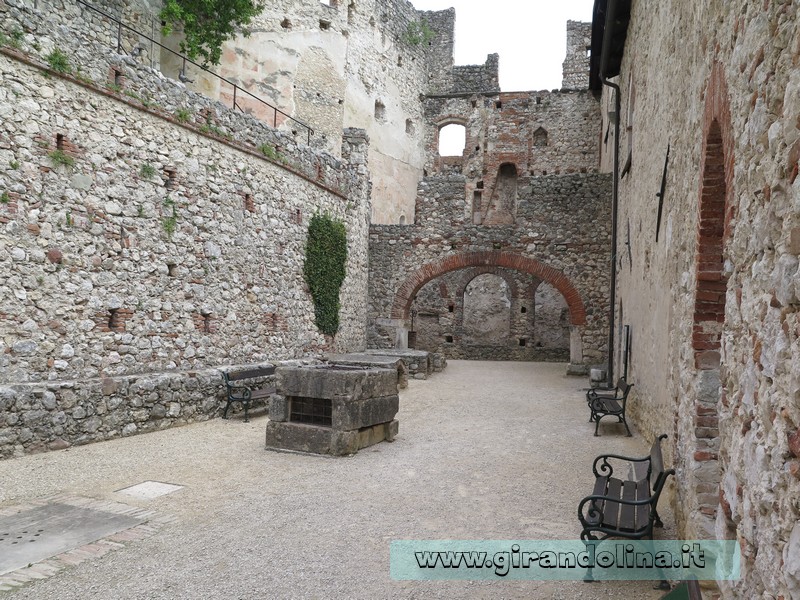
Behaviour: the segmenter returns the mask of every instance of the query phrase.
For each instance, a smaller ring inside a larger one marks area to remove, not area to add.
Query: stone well
[[[359,449],[384,441],[393,441],[398,431],[398,423],[394,418],[399,408],[398,375],[395,369],[373,368],[339,365],[316,365],[295,367],[281,367],[276,370],[277,393],[270,401],[270,418],[266,428],[266,448],[279,449],[330,455],[346,455],[356,453]]]

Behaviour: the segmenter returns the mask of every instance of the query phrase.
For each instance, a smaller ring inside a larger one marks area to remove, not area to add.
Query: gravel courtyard
[[[401,394],[400,433],[396,441],[367,448],[354,456],[338,459],[265,451],[263,439],[266,417],[212,421],[166,431],[0,462],[0,509],[60,492],[150,509],[176,518],[153,535],[4,595],[16,599],[57,599],[356,598],[528,598],[661,598],[650,582],[394,582],[389,575],[389,542],[396,539],[577,539],[581,530],[576,516],[577,502],[591,491],[591,461],[599,452],[646,455],[650,440],[625,437],[622,425],[601,425],[601,437],[594,438],[583,394],[586,378],[565,378],[563,364],[450,361],[446,370],[425,381],[413,381]],[[115,491],[148,480],[186,486],[174,493],[151,500],[136,500]],[[659,537],[675,539],[674,522],[666,501],[660,510],[667,527]]]

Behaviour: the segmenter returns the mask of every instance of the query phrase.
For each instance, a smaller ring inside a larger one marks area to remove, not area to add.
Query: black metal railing
[[[101,10],[82,0],[74,0],[79,4],[101,15],[117,25],[117,54],[123,54],[123,30],[127,30],[138,36],[147,40],[151,43],[151,48],[155,45],[183,60],[183,67],[179,75],[179,80],[188,81],[186,74],[186,64],[188,63],[217,79],[230,85],[233,90],[232,108],[245,112],[237,101],[237,94],[244,94],[273,112],[272,127],[277,128],[279,114],[306,131],[308,144],[314,131],[309,125],[292,117],[268,102],[242,88],[232,81],[221,76],[184,55],[165,46],[151,37],[127,25],[117,18]]]

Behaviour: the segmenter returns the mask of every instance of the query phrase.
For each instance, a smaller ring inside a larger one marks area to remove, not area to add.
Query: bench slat
[[[275,374],[275,366],[256,369],[251,369],[242,371],[228,372],[227,375],[229,381],[237,381],[247,379],[270,376]]]
[[[634,530],[640,530],[648,526],[650,517],[651,504],[636,507]],[[638,500],[651,498],[649,481],[645,478],[636,482],[636,495]]]
[[[631,531],[635,529],[637,507],[635,506],[622,504],[620,512],[619,528],[623,530],[627,530]],[[638,487],[635,481],[625,480],[622,486],[622,500],[634,501],[638,499],[637,496]]]
[[[619,521],[619,511],[620,503],[609,500],[605,502],[605,506],[603,508],[603,513],[604,517],[603,522],[605,525],[616,529]],[[611,478],[608,483],[607,494],[606,494],[608,498],[615,498],[619,499],[621,495],[622,482],[616,478]]]

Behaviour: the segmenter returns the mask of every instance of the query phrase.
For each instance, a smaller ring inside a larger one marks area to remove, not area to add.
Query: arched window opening
[[[440,156],[462,156],[466,145],[466,129],[464,125],[456,124],[449,124],[439,129],[439,143],[438,150]]]
[[[548,132],[542,127],[540,127],[534,131],[533,138],[533,145],[536,147],[544,147],[548,145]]]

